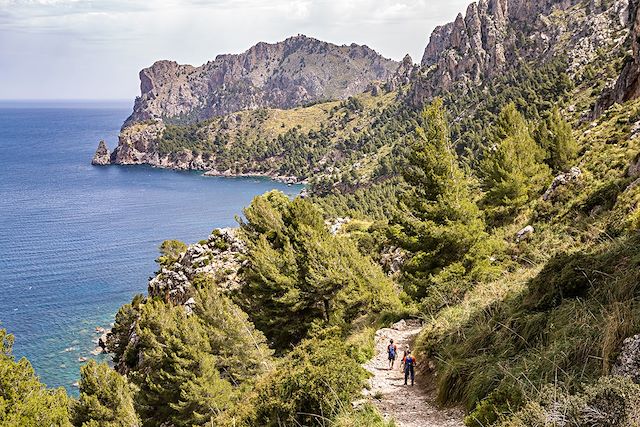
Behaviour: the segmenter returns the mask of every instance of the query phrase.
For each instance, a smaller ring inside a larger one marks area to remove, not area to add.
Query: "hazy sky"
[[[144,0],[0,0],[0,99],[131,99],[139,93],[138,71],[159,59],[170,59],[195,65],[214,59],[217,54],[242,52],[259,41],[275,42],[299,33],[338,44],[366,44],[384,55],[399,60],[408,52],[418,63],[433,27],[452,20],[472,0]]]

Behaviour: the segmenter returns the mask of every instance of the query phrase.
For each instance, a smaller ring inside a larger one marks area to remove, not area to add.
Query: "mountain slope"
[[[242,110],[264,107],[290,108],[317,101],[331,99],[342,99],[361,92],[373,81],[386,80],[396,69],[399,63],[385,58],[366,46],[355,45],[340,46],[299,35],[274,44],[260,42],[243,53],[222,55],[199,67],[178,64],[172,61],[159,61],[140,72],[141,96],[136,99],[133,113],[125,123],[125,127],[137,122],[162,119],[165,123],[193,122]]]
[[[603,53],[610,54],[623,49],[632,19],[628,0],[603,1],[599,0],[549,0],[539,1],[515,0],[482,0],[469,6],[465,16],[459,14],[454,22],[435,28],[422,59],[422,71],[416,79],[408,99],[415,105],[420,105],[430,98],[458,87],[468,87],[486,83],[523,62],[544,63],[553,58],[561,56],[568,58],[567,71],[574,76],[584,67],[597,60]],[[614,81],[607,81],[608,86]]]

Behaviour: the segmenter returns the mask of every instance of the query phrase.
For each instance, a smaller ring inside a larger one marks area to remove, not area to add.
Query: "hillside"
[[[638,89],[640,9],[636,0],[481,0],[455,21],[434,30],[419,70],[407,58],[387,85],[340,100],[284,109],[260,108],[184,123],[159,120],[126,124],[115,155],[158,166],[205,170],[212,174],[256,173],[293,180],[310,180],[310,196],[291,199],[276,191],[254,198],[234,230],[215,230],[205,240],[189,245],[173,240],[161,244],[157,272],[149,281],[146,295],[139,295],[119,310],[107,343],[117,369],[91,363],[82,370],[79,400],[42,387],[26,362],[11,357],[12,338],[0,331],[1,386],[25,378],[3,398],[0,420],[39,419],[51,424],[86,426],[281,426],[390,427],[398,424],[377,409],[397,408],[400,375],[378,373],[372,381],[363,365],[380,371],[387,337],[376,336],[376,329],[409,344],[411,335],[420,331],[412,348],[419,361],[418,383],[433,386],[412,395],[409,388],[399,388],[419,419],[475,427],[611,426],[632,427],[640,424],[640,204],[640,102]],[[402,319],[411,319],[411,333],[401,334],[384,329]],[[406,414],[396,417],[401,426],[416,421]],[[102,143],[99,157],[110,155]]]
[[[366,92],[377,95],[389,92],[407,82],[414,65],[408,56],[401,64],[382,57],[366,46],[338,46],[303,36],[296,36],[275,44],[260,43],[240,55],[220,55],[215,60],[200,67],[184,66],[168,61],[160,61],[140,72],[142,96],[136,99],[133,113],[123,126],[117,147],[110,153],[104,147],[96,152],[93,164],[148,164],[159,167],[202,170],[225,175],[260,174],[300,181],[307,179],[310,171],[291,164],[323,161],[319,167],[325,172],[337,166],[335,157],[353,157],[351,153],[336,148],[337,142],[359,137],[361,132],[371,121],[345,126],[360,115],[388,106],[390,98],[386,97],[375,103],[371,101],[355,101],[346,117],[340,110],[345,105],[338,102]],[[280,139],[286,139],[295,145],[310,145],[299,150],[282,150]],[[291,123],[300,124],[300,129],[292,129]],[[358,159],[364,153],[360,148],[357,154]]]
[[[140,82],[141,96],[137,98],[132,115],[126,120],[124,128],[133,123],[160,119],[167,123],[193,122],[238,111],[263,107],[290,108],[317,101],[332,99],[343,99],[362,92],[373,81],[386,81],[398,67],[397,62],[384,58],[368,47],[358,45],[340,46],[299,35],[274,44],[259,43],[241,54],[218,55],[215,59],[199,67],[178,64],[171,61],[159,61],[140,72]]]
[[[239,112],[187,125],[174,125],[158,122],[132,124],[121,131],[119,145],[112,155],[116,164],[139,164],[144,163],[167,168],[201,170],[210,175],[264,175],[283,180],[296,182],[333,175],[340,177],[355,169],[372,174],[371,164],[390,147],[391,141],[373,138],[372,132],[379,133],[390,126],[383,120],[397,109],[395,92],[377,95],[361,94],[343,101],[333,101],[285,110],[277,109],[261,109]]]

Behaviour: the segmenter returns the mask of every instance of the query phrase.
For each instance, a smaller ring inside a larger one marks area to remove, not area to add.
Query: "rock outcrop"
[[[546,201],[552,198],[556,193],[559,187],[564,186],[570,183],[578,180],[582,176],[582,171],[577,167],[573,167],[567,172],[561,173],[556,176],[548,188],[543,195],[542,198]]]
[[[478,85],[502,73],[522,60],[532,60],[539,63],[559,55],[568,58],[570,71],[588,63],[595,58],[598,49],[622,44],[628,31],[629,14],[628,9],[629,0],[617,0],[613,1],[591,0],[587,2],[580,0],[481,0],[470,5],[465,15],[459,14],[454,22],[435,28],[422,59],[422,70],[414,80],[413,90],[409,94],[409,101],[415,105],[421,105],[433,97],[456,86]]]
[[[192,315],[196,304],[194,280],[201,276],[208,276],[225,293],[243,286],[244,280],[241,275],[241,269],[244,265],[243,256],[246,252],[246,246],[238,235],[238,229],[226,228],[214,230],[207,240],[196,244],[189,245],[185,251],[179,255],[176,261],[171,265],[162,267],[148,282],[148,299],[161,299],[166,302],[183,308],[187,315]],[[103,335],[98,342],[100,348],[107,352],[130,351],[137,353],[134,358],[138,361],[142,360],[141,354],[137,348],[140,339],[136,327],[138,319],[137,314],[124,329],[118,330],[118,323],[109,331],[102,331]],[[115,369],[123,375],[130,371],[129,362],[124,358],[115,363]]]
[[[621,103],[636,98],[640,96],[640,0],[631,0],[628,7],[630,27],[630,32],[629,41],[631,45],[631,51],[628,57],[621,73],[614,87],[610,90],[605,91],[595,107],[594,112],[594,117],[597,117],[609,107],[615,103]]]
[[[206,242],[189,245],[187,249],[174,264],[168,267],[164,267],[148,282],[148,294],[150,298],[158,297],[175,305],[183,305],[188,312],[190,307],[189,299],[193,297],[193,279],[200,275],[209,275],[222,290],[235,290],[241,285],[242,279],[237,275],[242,265],[241,256],[247,251],[243,242],[237,235],[237,229],[218,229],[211,234]]]
[[[156,122],[136,123],[122,129],[120,133],[118,145],[112,154],[113,163],[120,164],[144,164],[159,165],[160,159],[157,148],[158,141],[164,130],[165,126],[161,120]]]
[[[625,339],[622,348],[611,371],[613,375],[628,377],[636,383],[640,385],[640,335],[636,335]]]
[[[262,107],[290,108],[325,99],[341,99],[363,92],[372,81],[385,81],[397,70],[398,62],[383,57],[368,47],[358,45],[340,46],[299,35],[274,44],[259,43],[243,53],[221,55],[201,66],[181,65],[168,60],[159,61],[140,72],[140,82],[141,96],[136,99],[133,113],[124,124],[125,128],[135,123],[150,120],[161,120],[167,122],[192,122],[237,111]]]
[[[411,83],[413,77],[417,72],[419,68],[413,61],[410,55],[407,54],[403,59],[393,75],[388,79],[385,85],[385,89],[388,91],[396,91],[399,87],[407,85]]]
[[[101,139],[91,162],[92,165],[96,165],[100,166],[109,165],[111,162],[111,155],[107,146],[105,142]]]

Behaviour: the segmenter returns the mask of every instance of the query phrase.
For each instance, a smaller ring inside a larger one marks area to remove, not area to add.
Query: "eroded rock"
[[[187,249],[172,266],[164,267],[148,282],[148,293],[150,298],[159,297],[176,305],[182,305],[186,307],[195,303],[193,299],[194,293],[193,281],[195,277],[202,274],[210,276],[220,288],[226,291],[236,289],[243,283],[239,273],[241,266],[240,256],[246,252],[246,247],[237,234],[237,229],[227,228],[215,230],[205,243],[201,243],[189,245]]]
[[[421,62],[422,70],[416,76],[408,98],[413,105],[420,106],[432,98],[455,87],[477,86],[503,73],[526,58],[535,58],[538,63],[559,55],[568,57],[568,73],[574,73],[597,58],[598,49],[610,50],[623,45],[629,30],[629,0],[616,0],[612,2],[572,0],[483,0],[470,4],[465,15],[459,14],[453,22],[437,27],[432,33]]]
[[[555,177],[549,187],[545,192],[541,198],[546,201],[552,198],[556,193],[558,188],[560,187],[576,181],[582,176],[582,171],[577,167],[572,167],[568,172],[562,173]]]
[[[640,334],[625,339],[621,350],[611,371],[611,375],[623,376],[629,378],[636,383],[640,385]]]
[[[104,140],[101,140],[99,143],[95,153],[92,159],[91,164],[99,166],[109,165],[111,162],[111,155],[107,146]]]

